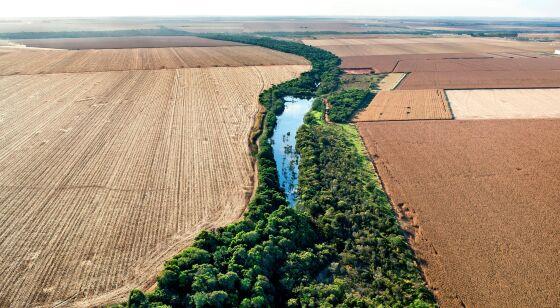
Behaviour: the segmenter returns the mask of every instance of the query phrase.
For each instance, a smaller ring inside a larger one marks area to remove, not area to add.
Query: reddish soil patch
[[[347,74],[356,75],[364,75],[371,74],[372,70],[373,69],[367,68],[357,68],[353,69],[346,69],[343,71]]]
[[[434,291],[441,306],[494,307],[559,307],[560,303],[560,232],[558,225],[560,218],[560,120],[509,120],[455,121],[358,122],[358,127],[401,220],[411,235],[409,239],[419,259],[429,285]]]
[[[228,46],[237,46],[242,44],[233,42],[208,39],[190,36],[141,36],[137,37],[108,37],[86,38],[68,38],[46,39],[36,39],[20,40],[17,42],[31,47],[78,50],[83,49],[111,49],[134,48],[150,48],[173,47],[205,47]]]
[[[419,59],[411,60],[400,60],[393,72],[418,72],[422,71],[439,72],[452,72],[475,71],[527,71],[560,70],[560,57],[543,57],[541,58],[489,58],[479,59],[456,59],[424,60]]]
[[[511,71],[477,71],[445,72],[417,72],[409,73],[397,88],[410,90],[415,89],[479,89],[500,88],[504,89],[511,88],[555,88],[560,87],[560,70],[532,71]]]
[[[505,62],[509,59],[532,59],[543,56],[541,54],[533,53],[502,53],[452,53],[430,54],[412,54],[388,55],[347,56],[342,58],[341,68],[345,69],[360,68],[371,68],[377,73],[400,72],[411,72],[432,63],[438,63],[441,61],[445,63],[460,63],[463,61],[476,60],[480,61],[494,59],[504,59]],[[558,62],[558,58],[550,57],[546,57],[543,59],[552,59]]]

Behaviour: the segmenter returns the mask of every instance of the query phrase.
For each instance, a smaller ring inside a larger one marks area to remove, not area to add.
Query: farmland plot
[[[242,214],[253,189],[253,164],[247,144],[257,107],[259,93],[272,84],[288,80],[309,69],[306,65],[287,66],[216,68],[33,75],[0,77],[0,246],[0,306],[68,305],[93,306],[125,299],[131,289],[138,287],[147,288],[152,284],[164,261],[188,245],[200,230],[224,225],[238,219]]]
[[[334,39],[303,40],[305,44],[311,45],[325,49],[334,53],[340,57],[356,56],[379,55],[422,54],[453,53],[479,53],[512,52],[522,53],[531,52],[542,52],[552,54],[556,48],[559,48],[560,42],[549,43],[533,42],[525,42],[502,39],[488,38],[456,37],[423,38],[411,37],[406,38],[378,38]]]
[[[441,119],[451,119],[452,117],[444,92],[441,90],[396,90],[394,91],[382,91],[377,94],[369,105],[355,117],[354,122],[360,122],[395,120]]]
[[[456,90],[446,91],[448,99],[455,116],[458,119],[483,119],[530,118],[560,118],[560,89],[491,89],[489,90]]]
[[[42,39],[37,39],[17,40],[18,43],[32,47],[78,50],[83,49],[111,49],[134,48],[151,48],[174,47],[207,47],[230,46],[238,46],[243,44],[226,41],[222,41],[203,38],[190,36],[133,36],[131,37],[103,37],[81,38],[64,38]]]
[[[0,58],[0,75],[60,73],[115,71],[132,70],[149,70],[197,67],[250,66],[286,65],[297,64],[308,64],[305,59],[289,54],[254,46],[227,46],[223,47],[190,47],[168,48],[124,49],[78,50],[68,51],[64,50],[32,51],[23,50],[7,54]]]
[[[420,89],[504,89],[527,88],[560,88],[560,70],[528,71],[511,71],[474,71],[452,72],[413,72],[408,74],[399,85],[397,89],[407,90]]]
[[[410,235],[410,241],[419,259],[428,283],[442,307],[556,307],[560,305],[560,232],[558,228],[560,196],[560,120],[554,119],[535,120],[435,121],[376,122],[357,123],[370,154],[374,159],[384,186]]]

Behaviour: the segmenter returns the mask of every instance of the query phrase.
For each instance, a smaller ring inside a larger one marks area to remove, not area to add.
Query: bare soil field
[[[530,42],[491,38],[455,37],[425,37],[421,38],[413,37],[408,38],[376,38],[354,39],[331,39],[303,40],[304,43],[325,49],[334,53],[339,57],[377,55],[425,54],[444,53],[483,53],[506,52],[520,53],[533,52],[541,52],[552,54],[555,49],[560,49],[560,42]]]
[[[409,240],[418,257],[429,286],[433,289],[440,305],[446,307],[557,307],[560,302],[560,231],[558,227],[560,196],[560,119],[535,120],[431,121],[370,122],[357,124],[400,219],[410,235]]]
[[[80,50],[68,51],[64,50],[32,51],[22,50],[4,55],[0,59],[0,75],[63,73],[112,71],[135,70],[174,69],[178,68],[240,66],[260,66],[279,65],[308,64],[306,60],[297,56],[254,46],[227,46],[223,47],[190,47],[168,48],[122,49]]]
[[[106,37],[84,38],[68,38],[46,39],[39,39],[17,40],[17,43],[32,47],[75,50],[90,49],[112,49],[135,48],[152,48],[175,47],[206,47],[229,46],[239,46],[244,44],[226,41],[222,41],[190,36],[136,36],[132,37]]]
[[[429,63],[433,60],[445,60],[449,62],[472,59],[486,59],[531,58],[544,57],[544,55],[539,53],[510,53],[503,52],[499,53],[450,53],[428,54],[411,54],[389,55],[350,56],[342,58],[341,68],[345,69],[360,68],[371,68],[377,73],[387,73],[396,71],[398,64],[403,63],[412,63],[412,64],[425,62]]]
[[[355,117],[354,122],[360,122],[398,120],[440,119],[451,119],[452,117],[444,92],[441,90],[396,90],[394,91],[382,91],[377,94],[369,105]]]
[[[528,58],[496,58],[474,59],[452,59],[430,60],[400,60],[393,71],[396,72],[455,72],[460,73],[466,71],[533,71],[560,70],[560,57],[552,57]]]
[[[132,288],[149,288],[165,261],[186,247],[200,230],[225,225],[241,217],[253,189],[253,161],[249,152],[248,139],[257,111],[258,94],[270,85],[294,78],[310,68],[306,65],[203,68],[12,76],[0,77],[0,223],[0,306],[94,306],[124,300]]]
[[[451,90],[446,92],[451,107],[456,119],[504,119],[549,118],[560,118],[560,89],[490,89],[488,90]]]
[[[386,76],[380,81],[378,85],[380,90],[384,91],[388,91],[392,90],[402,81],[406,74],[402,73],[390,73]]]
[[[560,88],[560,70],[547,70],[545,71],[473,71],[451,72],[417,72],[409,73],[399,85],[397,89],[407,90],[420,89],[463,89],[524,88]]]

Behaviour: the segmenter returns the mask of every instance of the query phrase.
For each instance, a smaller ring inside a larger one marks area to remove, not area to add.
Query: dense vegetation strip
[[[322,121],[322,99],[317,100],[298,137],[298,149],[302,156],[300,183],[301,201],[297,208],[290,208],[280,187],[270,141],[277,117],[284,109],[283,97],[288,95],[305,98],[331,94],[336,91],[339,81],[339,59],[327,51],[293,42],[237,35],[205,35],[209,38],[234,41],[266,47],[306,57],[313,65],[313,69],[299,78],[270,88],[260,95],[260,102],[266,109],[256,157],[259,171],[259,184],[243,220],[220,229],[202,232],[196,239],[194,244],[166,263],[155,291],[145,294],[138,290],[131,292],[128,305],[137,307],[160,306],[186,307],[223,306],[257,307],[268,306],[368,306],[377,305],[430,307],[434,302],[423,282],[414,260],[385,195],[377,183],[356,131],[348,125],[329,125]]]
[[[339,123],[348,123],[360,109],[362,109],[368,105],[374,95],[371,91],[363,89],[346,89],[344,90],[337,91],[327,96],[326,102],[327,100],[329,107],[327,113],[331,121]]]

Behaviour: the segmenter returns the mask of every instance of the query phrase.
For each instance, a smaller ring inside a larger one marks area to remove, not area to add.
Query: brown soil
[[[0,75],[90,72],[136,70],[150,70],[203,67],[216,67],[263,66],[278,65],[309,64],[304,58],[255,46],[228,46],[224,47],[188,47],[166,48],[126,49],[76,50],[71,51],[61,50],[50,50],[46,51],[38,50],[20,50],[6,54],[0,57]]]
[[[253,189],[254,174],[252,158],[247,144],[256,113],[259,92],[270,86],[295,77],[310,66],[295,65],[263,67],[205,68],[11,76],[0,77],[0,242],[0,307],[51,305],[93,306],[123,301],[132,288],[145,289],[152,285],[165,260],[186,247],[201,230],[225,225],[241,217]]]
[[[560,70],[560,57],[552,57],[530,58],[497,58],[475,59],[453,59],[431,60],[401,60],[395,68],[393,72],[453,72],[476,71],[533,71],[556,70]]]
[[[560,120],[501,120],[455,121],[423,121],[358,123],[358,128],[377,167],[386,189],[403,223],[410,234],[410,241],[420,261],[423,271],[441,306],[448,307],[559,307],[560,303],[560,233],[558,225],[560,218]]]
[[[556,88],[560,87],[560,70],[548,70],[544,71],[474,71],[452,72],[417,72],[409,73],[399,85],[397,89],[407,90],[420,89],[490,89],[494,88],[498,89],[519,88]]]
[[[441,90],[397,90],[393,91],[382,91],[377,94],[367,108],[362,111],[355,117],[354,122],[360,122],[396,120],[438,119],[451,119],[452,117],[444,92]]]
[[[46,39],[39,39],[17,40],[17,43],[32,47],[78,50],[83,49],[111,49],[134,48],[151,48],[174,47],[206,47],[229,46],[234,46],[245,45],[239,43],[215,40],[190,36],[139,36],[135,37],[106,37],[84,38],[68,38]]]

